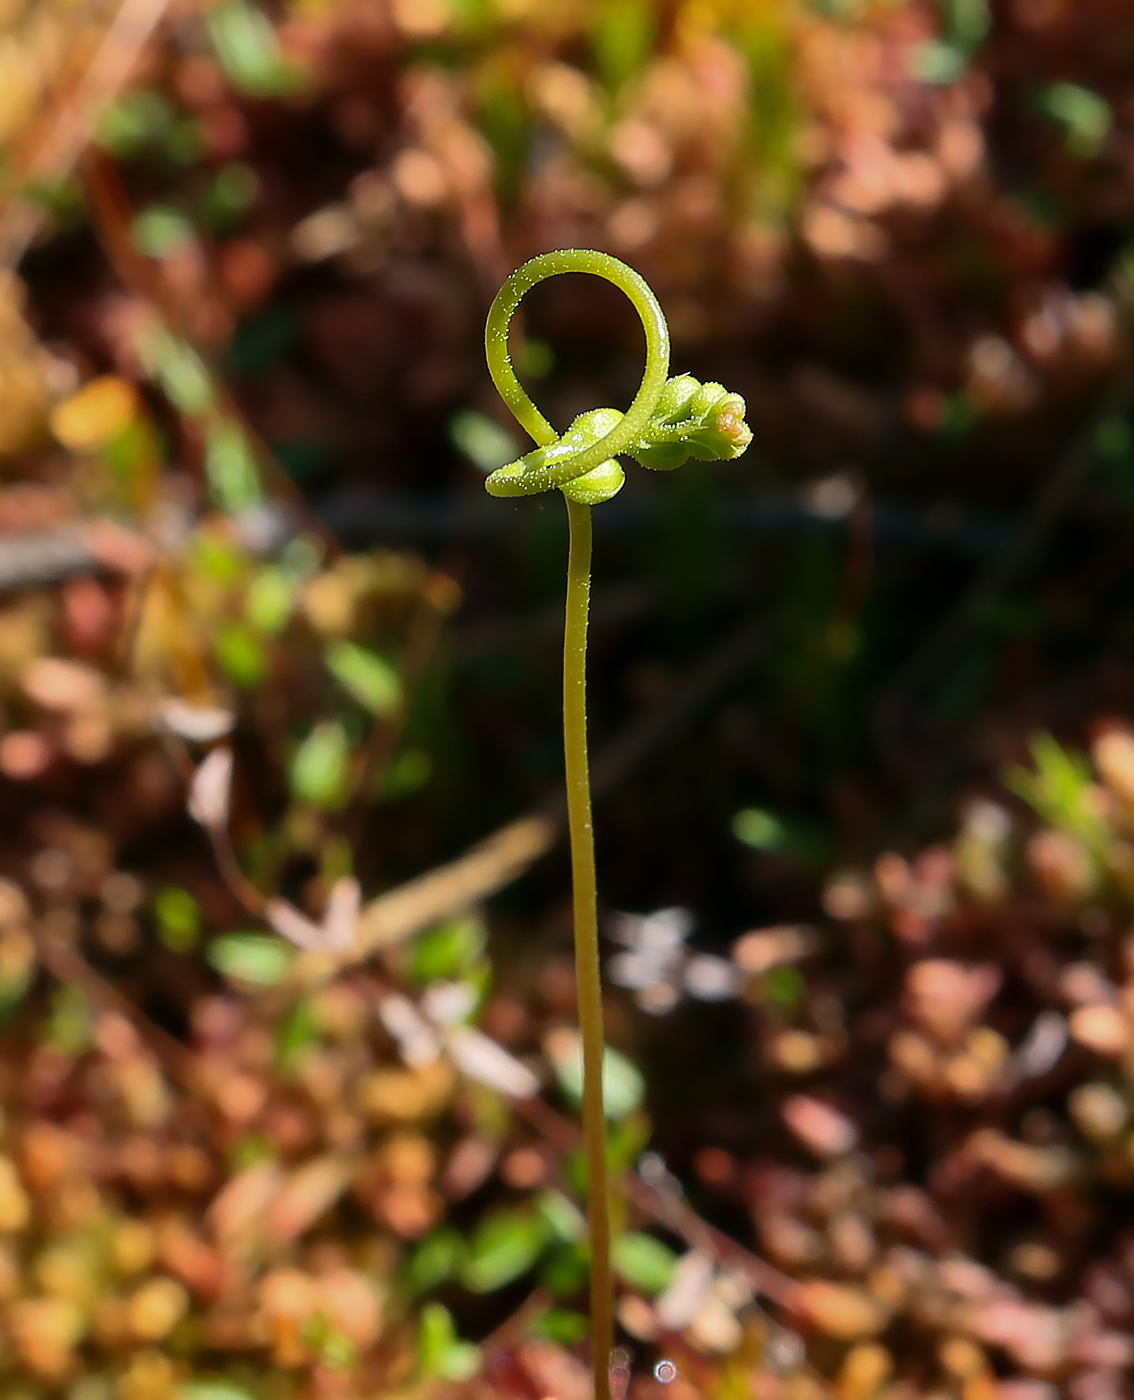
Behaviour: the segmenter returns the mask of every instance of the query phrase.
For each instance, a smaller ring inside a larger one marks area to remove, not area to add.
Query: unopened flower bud
[[[742,454],[752,440],[751,430],[744,421],[746,408],[743,398],[715,382],[700,383],[693,376],[681,375],[670,380],[663,390],[649,425],[630,450],[641,464],[653,470],[672,470],[693,458],[704,461],[730,460]]]

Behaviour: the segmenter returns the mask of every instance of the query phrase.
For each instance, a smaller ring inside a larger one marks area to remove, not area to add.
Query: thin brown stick
[[[139,56],[164,16],[170,0],[123,0],[76,88],[21,171],[22,183],[61,179],[72,170],[101,115],[129,79]],[[0,266],[16,268],[45,217],[43,208],[17,195],[0,211]]]

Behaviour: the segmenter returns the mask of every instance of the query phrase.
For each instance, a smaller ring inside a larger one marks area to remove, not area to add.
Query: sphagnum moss
[[[486,327],[486,358],[495,386],[519,423],[538,444],[534,450],[490,475],[485,486],[495,496],[527,496],[558,488],[566,499],[569,527],[563,675],[563,724],[571,859],[579,1019],[584,1059],[583,1121],[587,1167],[593,1367],[596,1400],[609,1400],[613,1318],[605,1117],[602,1084],[604,1042],[597,918],[597,896],[586,726],[586,653],[592,543],[590,508],[616,495],[625,478],[616,456],[626,453],[653,470],[672,470],[690,459],[727,460],[743,454],[751,439],[742,398],[716,383],[701,383],[688,374],[669,378],[669,333],[664,313],[648,284],[638,273],[610,255],[591,250],[559,250],[533,258],[510,275],[491,306]],[[626,294],[643,322],[647,355],[641,384],[627,412],[600,407],[578,416],[563,435],[558,435],[520,385],[508,352],[508,327],[523,295],[540,281],[569,271],[589,273],[606,279]]]

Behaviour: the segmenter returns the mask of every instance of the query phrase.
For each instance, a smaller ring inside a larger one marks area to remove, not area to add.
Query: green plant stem
[[[570,536],[564,646],[564,745],[572,870],[578,1011],[584,1067],[583,1122],[587,1170],[591,1317],[595,1400],[610,1400],[610,1361],[613,1344],[613,1293],[610,1258],[610,1211],[602,1073],[605,1050],[597,921],[597,895],[586,727],[586,654],[592,539],[590,507],[566,497]],[[557,443],[558,434],[525,392],[516,375],[508,350],[508,327],[523,295],[544,279],[570,271],[603,277],[624,292],[638,313],[646,338],[646,360],[642,381],[632,403],[611,431],[556,466],[529,470],[494,487],[495,475],[487,485],[492,494],[527,495],[566,485],[628,447],[646,429],[667,380],[670,338],[664,315],[650,287],[638,273],[606,253],[576,249],[540,254],[515,271],[496,296],[487,318],[485,340],[487,362],[494,384],[519,423],[541,448]]]
[[[490,474],[485,484],[490,495],[509,497],[533,495],[556,487],[564,490],[570,536],[564,645],[564,745],[572,872],[578,1013],[583,1055],[583,1121],[588,1190],[591,1319],[595,1400],[610,1400],[610,1365],[613,1342],[613,1296],[610,1255],[610,1206],[607,1170],[607,1134],[602,1082],[605,1049],[597,921],[597,895],[586,725],[586,645],[591,579],[592,525],[588,500],[600,502],[613,496],[622,484],[621,468],[611,460],[627,450],[652,469],[670,470],[692,455],[701,460],[730,460],[744,451],[752,437],[743,420],[744,400],[715,383],[701,385],[689,375],[667,381],[670,348],[667,322],[655,295],[640,274],[607,253],[569,248],[537,255],[512,273],[495,297],[486,320],[485,345],[488,370],[503,400],[538,449]],[[562,440],[527,394],[516,375],[508,349],[509,326],[523,295],[545,279],[568,272],[588,273],[605,279],[624,293],[640,316],[647,350],[641,384],[625,414],[600,409],[578,417]],[[599,466],[601,482],[579,482]]]
[[[578,1008],[584,1067],[583,1121],[587,1171],[587,1193],[590,1254],[590,1294],[595,1400],[609,1400],[609,1367],[613,1341],[613,1295],[610,1260],[610,1229],[606,1123],[603,1097],[602,1074],[605,1049],[597,920],[597,892],[586,722],[586,649],[591,580],[592,526],[590,506],[566,499],[570,537],[566,597],[563,676],[564,747],[573,890],[574,935]]]

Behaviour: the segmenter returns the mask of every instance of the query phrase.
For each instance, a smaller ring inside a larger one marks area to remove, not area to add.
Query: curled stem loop
[[[485,487],[494,496],[526,496],[557,488],[577,503],[591,505],[610,499],[621,487],[625,476],[615,457],[625,452],[650,469],[669,470],[693,457],[717,461],[741,455],[751,439],[742,398],[713,383],[702,384],[688,374],[667,379],[670,349],[668,327],[657,297],[641,275],[611,255],[591,250],[568,249],[538,255],[510,275],[491,306],[485,330],[486,358],[495,386],[512,413],[537,444],[535,449],[491,474]],[[508,350],[508,329],[522,296],[539,282],[564,272],[584,272],[600,276],[622,290],[639,314],[646,336],[646,357],[641,383],[628,411],[600,407],[578,416],[564,435],[558,435],[519,383]]]

